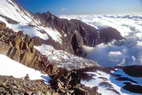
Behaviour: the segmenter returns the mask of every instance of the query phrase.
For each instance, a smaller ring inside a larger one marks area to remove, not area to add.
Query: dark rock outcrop
[[[140,66],[125,66],[127,67],[123,67],[124,72],[133,77],[142,77],[142,67]]]
[[[122,39],[122,35],[121,37],[119,31],[111,27],[108,27],[100,29],[100,36],[101,42],[107,43],[110,42],[115,39],[115,40],[119,40]]]
[[[119,40],[123,39],[123,38],[117,30],[113,28],[109,27],[98,30],[91,26],[79,20],[73,19],[69,20],[65,19],[61,19],[55,16],[49,12],[45,13],[39,13],[35,14],[35,18],[39,20],[40,21],[42,25],[50,27],[59,31],[62,36],[63,42],[62,49],[67,51],[71,53],[73,53],[77,55],[81,55],[81,47],[82,45],[93,46],[93,47],[101,43],[107,43],[113,40]]]
[[[141,85],[131,84],[133,83],[126,82],[123,88],[126,90],[127,90],[134,93],[142,93],[142,86]]]
[[[86,89],[83,89],[80,84],[80,79],[79,74],[75,71],[70,71],[72,72],[68,72],[64,73],[57,77],[58,76],[53,76],[53,80],[51,81],[51,85],[54,90],[59,93],[61,94],[59,95],[90,95],[86,93],[88,92],[84,90]],[[95,93],[93,94],[95,95]]]

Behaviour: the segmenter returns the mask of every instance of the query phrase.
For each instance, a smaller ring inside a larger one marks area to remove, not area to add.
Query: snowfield
[[[112,27],[118,30],[125,39],[119,42],[112,41],[114,42],[107,44],[101,44],[92,49],[92,52],[88,53],[87,58],[95,60],[98,63],[104,66],[110,66],[123,65],[121,66],[130,65],[142,65],[142,16],[140,15],[63,15],[65,16],[61,16],[61,18],[74,19],[78,19],[94,27],[99,30],[103,27]]]
[[[23,10],[22,12],[18,5],[16,5],[13,1],[9,0],[1,0],[0,3],[0,15],[2,15],[12,19],[21,23],[28,23],[32,21],[32,16],[27,12]]]
[[[46,78],[47,80],[48,75],[46,74],[41,73],[41,72],[28,67],[20,63],[15,61],[4,55],[0,54],[0,75],[7,76],[12,76],[16,78],[24,78],[27,74],[31,80],[36,80]]]
[[[52,63],[57,64],[58,67],[61,68],[65,68],[70,71],[70,70],[83,68],[87,67],[96,66],[100,66],[94,62],[95,61],[85,59],[81,57],[75,56],[69,53],[62,50],[57,50],[52,46],[44,44],[43,44],[39,46],[35,46],[33,47],[37,50],[43,55],[47,56],[49,61]]]

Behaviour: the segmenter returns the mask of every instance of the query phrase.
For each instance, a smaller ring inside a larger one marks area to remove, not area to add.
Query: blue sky
[[[43,12],[50,11],[54,13],[55,14],[94,14],[92,13],[101,14],[113,14],[130,13],[142,13],[142,0],[17,0],[23,7],[35,13],[36,12]]]

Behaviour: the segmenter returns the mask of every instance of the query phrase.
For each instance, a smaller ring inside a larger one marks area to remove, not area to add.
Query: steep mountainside
[[[49,12],[45,13],[37,13],[35,16],[35,18],[39,20],[40,22],[46,26],[51,27],[54,29],[57,29],[63,36],[63,40],[66,41],[62,44],[67,44],[69,47],[70,49],[72,46],[73,52],[77,55],[83,55],[84,51],[82,51],[83,47],[83,45],[91,47],[93,47],[101,43],[107,43],[112,41],[113,40],[120,40],[124,38],[119,34],[121,33],[115,29],[110,27],[106,27],[98,30],[98,29],[87,24],[79,20],[73,19],[69,20],[65,19],[61,19],[55,16]]]
[[[141,95],[142,88],[141,77],[142,77],[141,66],[109,67],[104,67],[100,66],[97,62],[85,58],[97,47],[101,45],[102,43],[107,45],[114,42],[118,43],[124,40],[125,38],[121,36],[121,35],[117,29],[110,27],[104,27],[100,28],[94,27],[79,20],[74,19],[70,20],[60,18],[55,16],[49,12],[45,13],[41,13],[33,14],[27,11],[23,8],[17,4],[15,0],[1,0],[0,7],[0,95]],[[101,57],[101,55],[98,56]]]

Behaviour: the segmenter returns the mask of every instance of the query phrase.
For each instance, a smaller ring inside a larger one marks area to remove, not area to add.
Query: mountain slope
[[[100,58],[101,56],[105,60],[103,49],[101,49],[102,44],[108,46],[114,43],[119,45],[123,44],[121,42],[125,41],[124,37],[122,37],[120,33],[116,28],[108,27],[96,27],[92,25],[87,24],[79,20],[74,19],[70,20],[64,19],[59,18],[49,13],[34,14],[30,13],[17,4],[14,0],[1,0],[0,7],[1,8],[0,13],[0,76],[0,90],[2,86],[2,91],[10,92],[19,91],[17,95],[21,92],[23,93],[19,95],[29,95],[33,94],[38,95],[100,95],[98,94],[107,95],[141,95],[142,87],[141,79],[142,75],[140,71],[142,67],[141,66],[107,67],[103,67],[99,65],[94,61],[83,58],[91,56],[91,53],[96,54]],[[122,54],[119,52],[112,52],[109,54],[113,56]],[[8,76],[12,76],[17,78],[6,77]],[[31,81],[30,79],[36,79],[35,81]],[[109,62],[104,62],[109,65]],[[82,55],[84,57],[78,57]],[[8,80],[3,83],[4,80]],[[16,88],[12,85],[16,85]],[[51,93],[46,93],[49,91]],[[11,11],[8,10],[11,9]]]
[[[1,20],[0,29],[0,41],[2,46],[0,50],[0,53],[4,54],[13,59],[21,63],[31,67],[45,72],[49,74],[57,73],[55,67],[59,68],[70,70],[83,68],[93,66],[99,66],[93,61],[89,60],[78,57],[71,54],[67,52],[68,50],[63,49],[64,46],[61,42],[59,35],[63,38],[64,37],[60,35],[60,32],[55,29],[53,29],[50,27],[46,26],[36,19],[31,18],[34,16],[25,10],[17,5],[15,1],[9,0],[3,0],[3,3],[1,3],[1,7],[3,7],[3,8],[3,11],[1,11],[0,22]],[[13,8],[9,16],[7,12],[8,8]],[[12,15],[22,15],[17,19]],[[27,22],[27,19],[33,19],[31,21]],[[57,47],[62,50],[56,50]],[[3,5],[8,6],[4,8]],[[43,53],[43,52],[43,51],[47,53]],[[76,65],[72,64],[76,63]],[[41,47],[44,46],[46,47]],[[64,56],[59,56],[62,55]]]
[[[22,7],[18,6],[14,0],[1,0],[1,7],[2,9],[0,11],[0,20],[6,23],[8,27],[14,30],[16,31],[14,32],[23,31],[25,35],[26,34],[32,37],[38,37],[44,40],[50,39],[50,38],[61,44],[62,42],[60,33],[57,33],[59,32],[50,28],[41,26],[39,21],[35,20],[33,15],[30,13],[24,10]],[[44,34],[43,32],[44,30]],[[53,33],[54,31],[54,35]]]
[[[120,34],[116,29],[110,27],[106,27],[99,30],[98,29],[79,20],[75,19],[68,20],[66,19],[62,19],[56,16],[49,12],[45,13],[39,13],[35,14],[35,19],[39,20],[41,23],[48,27],[50,27],[54,29],[56,29],[62,34],[62,38],[64,42],[63,44],[65,44],[62,46],[68,46],[68,47],[64,47],[64,49],[68,49],[69,48],[70,52],[72,52],[77,55],[82,56],[84,56],[84,51],[82,51],[83,47],[82,47],[83,45],[91,47],[95,47],[97,45],[101,43],[108,43],[112,41],[113,40],[119,40],[123,39],[123,38]]]
[[[23,11],[25,10],[23,9],[16,4],[15,0],[1,0],[1,6],[0,15],[7,16],[5,17],[10,18],[18,22],[23,23],[28,23],[32,22],[33,18],[32,19],[32,15],[30,15],[27,11]]]

